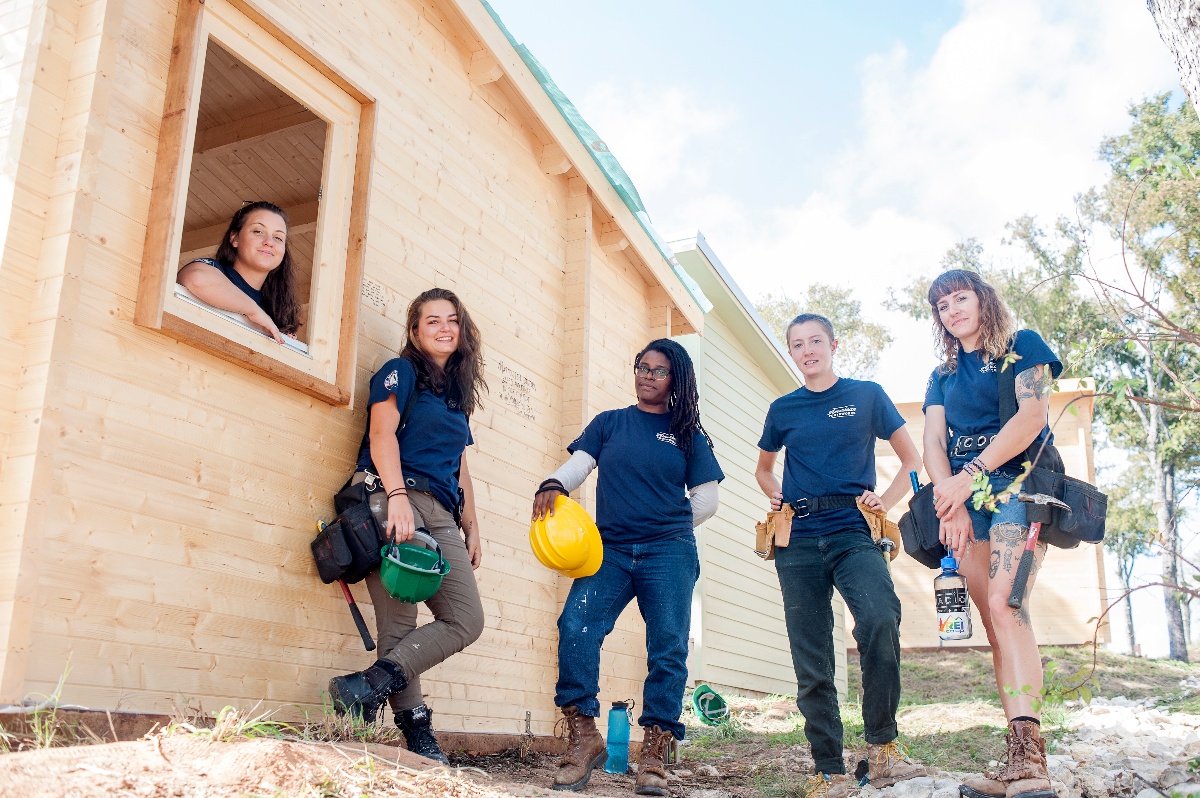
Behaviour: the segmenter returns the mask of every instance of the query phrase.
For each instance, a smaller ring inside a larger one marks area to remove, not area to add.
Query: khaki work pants
[[[417,626],[418,605],[397,601],[387,593],[382,584],[378,570],[372,572],[365,580],[376,614],[378,655],[400,666],[409,681],[406,689],[390,696],[389,703],[396,714],[424,704],[419,675],[470,645],[482,634],[484,615],[477,585],[463,538],[451,514],[429,493],[410,490],[407,494],[417,527],[425,527],[437,541],[450,567],[437,592],[424,603],[433,615],[433,621]],[[386,503],[382,518],[376,515],[382,529],[386,524]],[[363,474],[355,474],[355,482],[362,481]]]

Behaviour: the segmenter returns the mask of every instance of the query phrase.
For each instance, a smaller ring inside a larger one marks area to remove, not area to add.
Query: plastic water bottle
[[[941,559],[942,572],[934,579],[934,588],[940,640],[960,640],[969,639],[972,635],[972,627],[969,598],[965,578],[957,572],[957,560],[952,556],[946,556]]]
[[[629,706],[627,702],[613,702],[608,716],[607,745],[608,757],[604,768],[608,773],[623,774],[628,771],[628,758],[630,734]]]

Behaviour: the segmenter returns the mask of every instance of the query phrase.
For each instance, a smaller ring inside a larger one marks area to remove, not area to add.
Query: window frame
[[[135,323],[183,341],[336,406],[349,406],[353,400],[360,300],[375,127],[375,101],[264,15],[240,0],[181,0],[175,28],[144,249],[134,317]],[[247,324],[238,324],[175,290],[207,45],[210,39],[303,104],[327,124],[307,323],[307,346],[279,345]]]

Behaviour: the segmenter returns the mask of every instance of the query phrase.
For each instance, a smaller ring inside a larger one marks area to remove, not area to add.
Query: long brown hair
[[[442,288],[432,288],[422,293],[411,302],[407,309],[405,341],[398,355],[412,362],[417,375],[417,390],[428,388],[438,393],[445,392],[448,400],[456,405],[468,416],[482,406],[482,395],[487,390],[480,333],[463,304],[453,292]],[[459,337],[457,349],[450,357],[443,369],[417,346],[415,332],[419,324],[424,304],[435,300],[446,300],[454,306],[459,325]]]
[[[291,335],[299,328],[300,308],[295,292],[295,273],[289,249],[285,241],[283,257],[279,266],[269,272],[260,290],[263,310],[269,315],[281,332]],[[286,212],[274,204],[264,200],[243,205],[233,216],[214,257],[222,265],[232,267],[236,260],[236,248],[232,245],[231,236],[241,231],[249,214],[256,210],[266,210],[281,216],[286,227],[290,226]]]
[[[996,290],[986,283],[979,275],[971,271],[958,269],[945,272],[935,278],[928,291],[928,300],[932,310],[936,354],[943,359],[943,373],[956,371],[959,340],[949,332],[941,321],[937,306],[939,300],[953,293],[964,290],[971,290],[978,296],[980,310],[980,329],[979,348],[994,360],[1002,358],[1007,353],[1016,330],[1016,323],[1012,314]]]

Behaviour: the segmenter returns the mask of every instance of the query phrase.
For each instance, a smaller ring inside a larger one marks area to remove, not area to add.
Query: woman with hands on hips
[[[936,347],[944,362],[930,376],[925,399],[924,464],[933,485],[941,541],[953,549],[990,642],[997,686],[1008,723],[1008,763],[992,776],[968,781],[961,790],[969,798],[1054,798],[1047,772],[1039,713],[1032,708],[1043,684],[1042,666],[1029,612],[1029,599],[1046,547],[1039,542],[1023,606],[1014,610],[1007,605],[1029,528],[1023,504],[1011,496],[993,512],[971,506],[972,484],[978,474],[988,475],[993,494],[999,494],[1022,473],[1026,450],[1034,443],[1053,439],[1047,423],[1052,381],[1063,369],[1060,361],[1035,331],[1017,328],[1012,315],[997,292],[972,271],[952,270],[937,277],[929,289]],[[999,382],[1006,367],[1015,371],[1017,414],[1006,423],[1000,423]]]
[[[454,293],[437,287],[421,294],[408,307],[405,343],[399,356],[388,361],[371,379],[367,425],[353,482],[380,482],[387,502],[375,514],[387,538],[401,543],[412,539],[416,528],[427,528],[451,566],[436,593],[425,602],[434,621],[417,627],[417,605],[398,601],[386,592],[377,569],[365,579],[377,616],[379,660],[367,670],[331,679],[329,689],[335,710],[373,721],[385,702],[390,704],[411,751],[447,764],[431,728],[431,711],[424,701],[418,675],[473,643],[483,631],[484,615],[474,574],[482,559],[479,528],[465,448],[473,443],[468,419],[480,405],[484,385],[481,337],[465,308]],[[401,425],[405,407],[413,401],[408,421]]]

